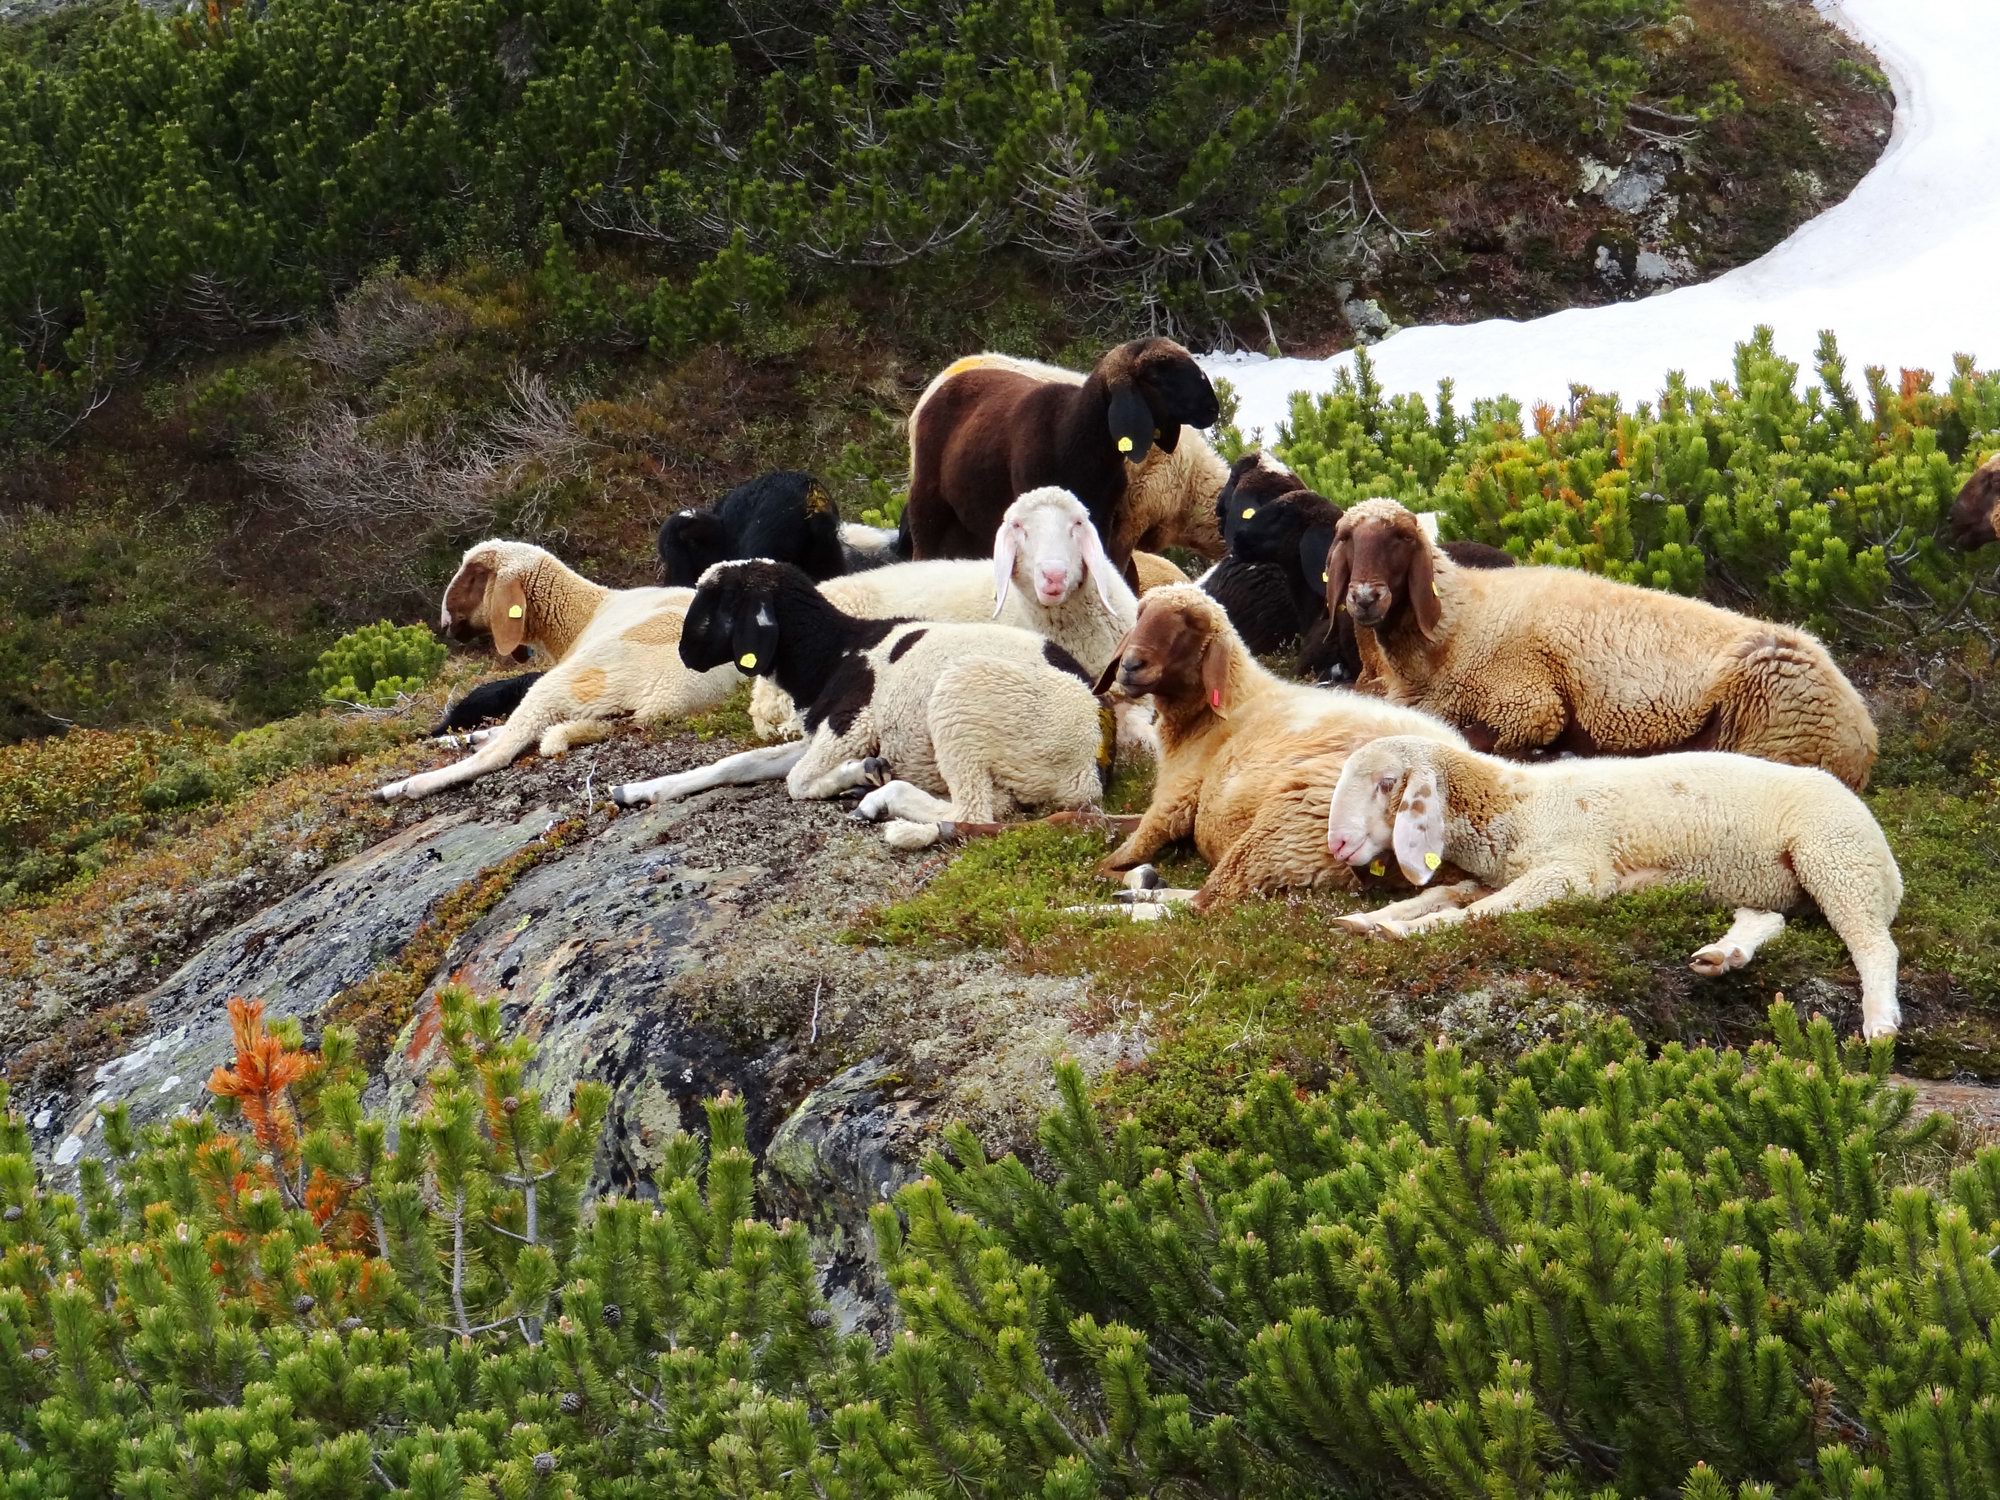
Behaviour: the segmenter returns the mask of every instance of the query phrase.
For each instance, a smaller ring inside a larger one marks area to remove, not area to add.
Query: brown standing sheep
[[[1222,550],[1213,507],[1227,468],[1199,432],[1220,418],[1214,388],[1186,350],[1170,340],[1147,337],[1110,350],[1088,375],[1003,355],[979,354],[956,361],[930,383],[909,417],[910,485],[898,550],[911,559],[989,556],[1000,516],[1020,493],[1050,484],[1068,489],[1084,502],[1114,564],[1124,571],[1134,550],[1184,545],[1213,558]]]
[[[1148,862],[1170,843],[1189,838],[1210,866],[1209,878],[1192,900],[1197,908],[1289,887],[1353,886],[1353,877],[1329,851],[1324,831],[1332,792],[1348,754],[1384,734],[1419,735],[1460,747],[1466,742],[1453,728],[1429,715],[1345,691],[1286,682],[1269,673],[1249,654],[1218,602],[1194,585],[1156,589],[1140,601],[1137,623],[1097,683],[1097,692],[1153,699],[1161,748],[1155,795],[1135,829],[1100,865],[1100,874],[1117,874]]]
[[[1959,547],[1971,550],[2000,540],[2000,453],[1984,462],[1968,479],[1955,500],[1948,515],[1948,524],[1953,542]]]
[[[1327,603],[1348,609],[1357,628],[1365,690],[1439,715],[1462,728],[1475,748],[1519,756],[1538,751],[1640,755],[1679,750],[1730,750],[1791,764],[1823,767],[1857,790],[1865,786],[1878,741],[1866,704],[1817,639],[1802,630],[1755,620],[1712,605],[1563,568],[1534,566],[1487,572],[1459,567],[1426,536],[1415,515],[1394,500],[1370,499],[1350,508],[1340,522],[1328,561]]]

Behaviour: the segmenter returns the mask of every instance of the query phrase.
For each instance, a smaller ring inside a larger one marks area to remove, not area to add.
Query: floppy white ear
[[[995,597],[993,617],[997,618],[1003,608],[1012,581],[1018,546],[1018,534],[1013,524],[1004,522],[996,535],[994,557]]]
[[[1439,539],[1439,518],[1436,512],[1417,512],[1415,517],[1422,532],[1433,545],[1437,544]]]
[[[1109,586],[1113,570],[1094,524],[1086,519],[1082,528],[1082,547],[1084,561],[1099,595],[1107,610],[1115,612],[1116,606]]]
[[[1443,831],[1445,806],[1433,772],[1425,768],[1412,771],[1406,781],[1402,798],[1393,825],[1392,848],[1402,874],[1415,885],[1424,886],[1442,863],[1444,843]]]

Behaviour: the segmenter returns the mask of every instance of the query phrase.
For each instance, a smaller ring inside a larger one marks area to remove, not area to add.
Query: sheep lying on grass
[[[469,548],[445,593],[439,627],[459,641],[490,633],[497,654],[518,660],[536,646],[556,661],[525,692],[503,727],[476,735],[477,751],[454,764],[387,784],[374,793],[379,800],[417,799],[499,770],[534,746],[546,757],[601,738],[615,719],[659,720],[705,711],[720,704],[742,678],[732,665],[693,673],[675,655],[692,590],[656,588],[610,590],[587,580],[538,546],[492,539]]]
[[[1283,888],[1352,884],[1350,873],[1325,849],[1324,820],[1330,792],[1348,755],[1368,741],[1390,734],[1416,734],[1463,746],[1458,732],[1428,715],[1342,690],[1285,682],[1258,665],[1232,627],[1220,604],[1194,585],[1155,590],[1141,602],[1135,627],[1097,683],[1098,691],[1152,699],[1161,749],[1158,775],[1151,803],[1126,840],[1103,861],[1099,872],[1113,876],[1147,863],[1169,844],[1189,837],[1212,869],[1199,893],[1173,892],[1154,900],[1192,897],[1197,908]]]
[[[1693,953],[1690,967],[1707,976],[1742,967],[1784,925],[1783,914],[1810,896],[1849,949],[1861,977],[1863,1036],[1890,1036],[1898,1028],[1897,949],[1889,931],[1903,895],[1899,869],[1879,825],[1858,797],[1827,772],[1722,752],[1520,765],[1431,739],[1394,735],[1363,746],[1348,758],[1333,793],[1325,831],[1330,858],[1365,866],[1390,850],[1407,879],[1422,887],[1447,860],[1471,878],[1340,922],[1348,930],[1403,936],[1489,914],[1533,909],[1575,894],[1599,897],[1682,881],[1699,881],[1711,897],[1739,908],[1725,937]]]
[[[1856,790],[1865,786],[1878,742],[1866,704],[1818,641],[1802,630],[1755,620],[1709,604],[1564,568],[1526,567],[1484,571],[1459,566],[1426,535],[1415,515],[1393,500],[1371,498],[1348,509],[1337,528],[1327,567],[1329,608],[1346,608],[1356,624],[1365,689],[1441,716],[1462,728],[1474,746],[1516,756],[1539,750],[1632,755],[1678,750],[1732,750],[1786,763],[1824,767]]]
[[[756,561],[720,565],[705,575],[689,611],[679,653],[690,669],[701,671],[727,663],[776,680],[804,709],[807,739],[740,752],[701,769],[615,787],[612,799],[622,806],[676,799],[716,787],[784,778],[794,799],[826,799],[873,785],[862,815],[896,817],[884,834],[897,848],[925,847],[947,834],[947,823],[995,821],[1018,809],[1090,807],[1099,801],[1102,729],[1099,707],[1083,668],[1056,643],[1010,626],[860,619],[840,612],[795,567]]]

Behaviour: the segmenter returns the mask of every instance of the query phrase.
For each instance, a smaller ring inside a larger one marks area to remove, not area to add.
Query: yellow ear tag
[[[1386,865],[1382,859],[1378,858],[1371,862],[1368,868],[1370,874],[1379,877],[1386,873]]]
[[[508,614],[508,619],[518,619],[522,618],[524,613],[523,606],[516,604],[509,607]]]
[[[1245,508],[1241,513],[1241,518],[1247,520],[1253,518],[1255,513],[1254,508]]]
[[[1434,596],[1441,598],[1441,591],[1435,581],[1433,581],[1433,590]]]
[[[1427,869],[1435,870],[1441,865],[1441,857],[1437,852],[1426,851],[1424,855],[1424,862]]]
[[[1134,445],[1132,439],[1128,437],[1120,437],[1117,443],[1118,451],[1122,454],[1130,453],[1133,449]]]
[[[745,652],[739,659],[739,666],[745,670],[753,670],[757,664],[757,658],[755,652]]]
[[[1325,584],[1330,582],[1329,575],[1324,570],[1322,573],[1322,583]]]

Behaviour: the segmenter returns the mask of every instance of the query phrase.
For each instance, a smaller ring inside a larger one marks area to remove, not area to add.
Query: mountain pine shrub
[[[447,647],[427,625],[395,626],[384,620],[348,633],[320,656],[317,666],[308,674],[310,683],[325,703],[386,707],[396,703],[399,696],[419,690],[436,672],[447,656]]]
[[[1714,598],[1804,622],[1839,638],[1904,642],[1912,633],[1948,631],[1998,614],[1992,589],[1978,587],[1992,565],[1947,543],[1942,524],[1957,491],[2000,432],[2000,376],[1980,373],[1962,356],[1941,391],[1928,372],[1908,371],[1894,385],[1875,367],[1865,371],[1866,401],[1855,394],[1832,335],[1822,333],[1813,382],[1801,387],[1799,366],[1777,354],[1767,327],[1736,349],[1733,379],[1702,390],[1671,374],[1656,406],[1577,388],[1566,411],[1540,406],[1525,416],[1515,400],[1479,401],[1462,415],[1445,380],[1433,406],[1419,396],[1382,393],[1364,350],[1328,396],[1297,395],[1276,448],[1314,488],[1341,505],[1376,494],[1444,514],[1446,535],[1503,545],[1523,561],[1577,567],[1640,584]]]
[[[1490,1070],[1448,1046],[1391,1058],[1359,1027],[1344,1034],[1353,1072],[1313,1098],[1274,1075],[1248,1087],[1211,1148],[1174,1161],[1095,1111],[1073,1066],[1041,1138],[1054,1175],[986,1158],[965,1130],[873,1225],[901,1322],[883,1348],[836,1330],[801,1225],[760,1221],[740,1101],[710,1103],[708,1141],[673,1140],[649,1203],[584,1197],[610,1095],[590,1082],[560,1111],[528,1087],[529,1044],[502,1038],[498,1005],[447,985],[435,1016],[449,1061],[397,1129],[363,1111],[351,1039],[330,1027],[316,1053],[254,1003],[231,1002],[236,1057],[211,1079],[217,1110],[135,1132],[117,1107],[101,1122],[110,1160],[86,1160],[73,1196],[39,1186],[19,1117],[0,1119],[0,1430],[0,1497],[631,1497],[1087,1496],[1329,1493],[1407,1496],[1685,1496],[1689,1500],[1973,1496],[1999,1486],[2000,1149],[1987,1148],[1936,1182],[1938,1119],[1913,1125],[1886,1046],[1864,1049],[1776,1004],[1772,1039],[1742,1052],[1668,1046],[1650,1057],[1622,1022]]]

